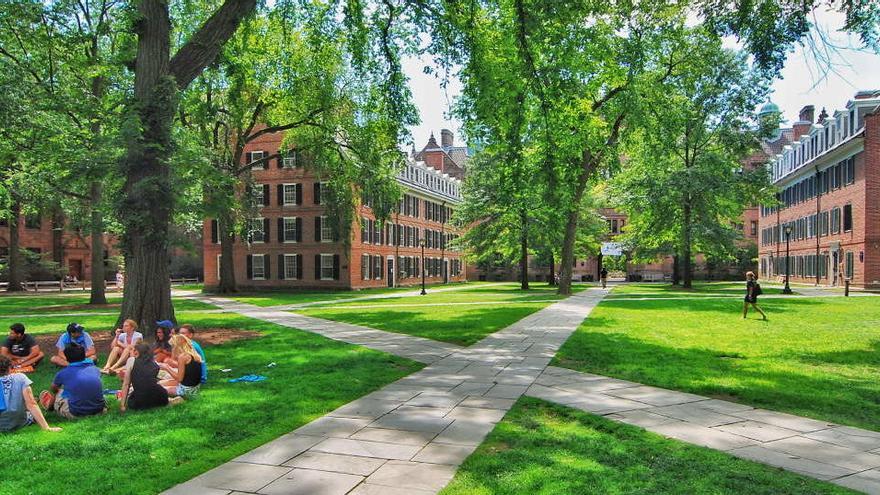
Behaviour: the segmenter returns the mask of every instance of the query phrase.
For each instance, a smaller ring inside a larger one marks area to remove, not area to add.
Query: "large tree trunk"
[[[175,319],[171,301],[168,244],[170,221],[174,205],[168,162],[172,149],[172,122],[177,109],[178,92],[188,86],[216,57],[223,45],[234,33],[244,17],[255,9],[256,0],[226,0],[188,41],[170,58],[171,21],[167,2],[160,0],[141,0],[137,4],[137,29],[138,41],[133,104],[129,108],[128,118],[138,121],[129,129],[137,129],[140,133],[128,137],[126,157],[122,163],[125,180],[123,204],[120,209],[120,217],[125,228],[123,239],[126,261],[126,279],[122,309],[119,319],[132,318],[152,334],[157,319]]]
[[[520,267],[521,273],[521,290],[529,290],[528,269],[528,217],[525,211],[523,209],[520,213],[521,225]]]
[[[691,219],[692,213],[690,205],[686,203],[683,208],[683,222],[682,255],[680,261],[683,265],[683,287],[688,289],[692,287],[693,271],[691,247]]]
[[[571,295],[572,270],[574,261],[574,251],[580,211],[580,205],[587,185],[587,181],[593,170],[594,164],[592,156],[589,152],[585,152],[583,158],[580,174],[575,188],[574,195],[567,217],[560,263],[560,280],[557,294],[564,295]]]
[[[672,285],[678,285],[680,282],[680,258],[677,254],[673,256],[673,260]]]
[[[550,263],[549,284],[551,287],[556,285],[555,275],[556,277],[555,268],[555,258],[551,249],[549,255]]]
[[[105,278],[105,266],[103,236],[104,232],[103,213],[101,209],[103,186],[100,181],[93,181],[90,185],[91,261],[91,287],[89,304],[96,305],[102,305],[107,304],[105,292],[106,285]]]
[[[16,292],[24,290],[22,284],[23,279],[19,240],[20,226],[21,204],[19,199],[14,198],[11,208],[11,216],[9,220],[9,230],[10,234],[9,243],[8,276],[8,281],[7,292]]]
[[[220,275],[218,289],[219,293],[230,293],[237,292],[237,284],[234,271],[234,250],[235,234],[232,225],[231,215],[227,212],[223,212],[218,220],[218,233],[221,246],[220,269]],[[279,270],[283,269],[279,266]]]

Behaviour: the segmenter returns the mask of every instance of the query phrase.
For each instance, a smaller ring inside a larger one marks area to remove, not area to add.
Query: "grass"
[[[117,311],[122,300],[121,295],[108,295],[107,301],[111,306],[104,306],[88,307],[89,296],[87,293],[72,295],[67,294],[31,295],[0,295],[0,315],[14,315],[55,313],[100,312],[110,312]],[[188,311],[193,310],[217,309],[210,305],[196,300],[181,298],[175,298],[174,305],[176,310]]]
[[[343,299],[348,299],[379,294],[387,294],[411,292],[421,287],[411,286],[413,287],[398,287],[394,288],[384,287],[359,290],[339,290],[333,291],[321,290],[263,291],[239,294],[230,298],[238,301],[263,307],[309,303],[320,301],[331,301]],[[464,286],[464,284],[430,284],[425,287],[453,287]]]
[[[522,398],[497,426],[482,445],[462,465],[451,483],[442,491],[442,495],[490,495],[623,494],[722,494],[848,494],[853,492],[840,487],[730,456],[726,454],[668,439],[641,429],[534,399]]]
[[[844,298],[821,298],[765,299],[759,303],[771,318],[763,323],[753,312],[746,321],[741,318],[742,302],[736,299],[604,300],[558,352],[553,364],[570,368],[734,401],[833,422],[880,430],[880,335],[876,332],[880,319],[880,297]]]
[[[51,434],[30,426],[13,434],[0,435],[0,450],[8,461],[0,464],[0,494],[154,494],[229,460],[419,368],[414,362],[303,332],[236,315],[192,313],[187,318],[198,327],[244,328],[263,332],[264,338],[234,342],[206,348],[211,380],[198,399],[173,408],[120,414],[115,399],[111,399],[111,410],[107,415],[68,422],[50,415],[50,424],[62,426],[64,432]],[[48,387],[55,370],[43,364],[33,376],[35,391]],[[222,378],[242,375],[259,372],[269,379],[259,383],[225,383]],[[107,378],[105,388],[118,388],[118,379]],[[227,376],[219,372],[220,368],[233,368]],[[266,363],[278,362],[276,367],[266,369]]]
[[[321,318],[366,326],[387,331],[417,336],[464,346],[468,346],[548,305],[551,301],[560,299],[553,290],[545,289],[520,290],[510,284],[494,284],[490,287],[478,287],[455,291],[430,293],[426,296],[390,298],[386,299],[333,304],[329,307],[319,306],[301,309],[298,313]]]
[[[667,298],[671,297],[730,296],[745,296],[745,282],[694,282],[692,289],[685,289],[680,286],[674,286],[669,283],[658,283],[626,284],[615,287],[608,299],[627,297],[649,298],[656,297]],[[762,284],[763,295],[776,294],[781,294],[782,288]]]

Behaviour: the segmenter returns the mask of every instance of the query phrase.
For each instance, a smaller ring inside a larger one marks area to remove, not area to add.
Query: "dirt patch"
[[[262,337],[261,333],[255,331],[236,329],[214,328],[199,329],[196,335],[196,340],[203,346],[209,347],[232,341],[244,340]],[[112,339],[112,334],[108,331],[88,332],[95,344],[98,353],[106,355],[109,351]],[[35,336],[36,339],[42,351],[48,355],[55,355],[55,345],[60,334],[45,334]]]

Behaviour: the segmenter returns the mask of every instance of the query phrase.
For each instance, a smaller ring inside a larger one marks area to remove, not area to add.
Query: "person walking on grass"
[[[607,285],[607,281],[608,273],[607,269],[603,266],[600,272],[600,279],[602,288],[605,289]]]
[[[757,297],[763,293],[759,283],[756,280],[755,274],[750,270],[746,275],[747,284],[746,285],[746,293],[743,308],[743,320],[747,317],[749,306],[750,305],[762,315],[763,320],[767,320],[767,316],[757,304]]]

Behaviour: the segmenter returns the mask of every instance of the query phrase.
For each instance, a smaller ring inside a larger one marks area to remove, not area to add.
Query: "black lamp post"
[[[785,277],[785,285],[782,294],[792,294],[789,284],[790,270],[790,260],[789,251],[790,241],[790,237],[792,230],[790,223],[784,228],[784,232],[786,237],[786,253],[785,268],[786,272]]]
[[[426,295],[425,284],[425,249],[426,241],[424,237],[420,239],[421,253],[421,270],[422,286],[420,295]]]

